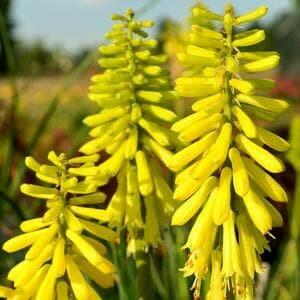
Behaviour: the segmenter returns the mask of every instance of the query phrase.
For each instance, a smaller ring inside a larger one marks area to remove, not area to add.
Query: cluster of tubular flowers
[[[165,179],[159,160],[164,164],[171,157],[171,153],[168,149],[175,139],[174,134],[165,126],[176,120],[176,115],[168,108],[175,96],[172,90],[168,71],[161,66],[166,63],[166,56],[154,54],[157,50],[157,41],[152,39],[146,39],[147,33],[142,29],[153,26],[151,21],[138,21],[134,19],[134,13],[129,9],[125,15],[113,15],[112,19],[118,21],[105,37],[112,42],[99,48],[102,57],[99,61],[100,66],[104,69],[103,73],[92,77],[92,83],[89,89],[89,98],[101,107],[101,111],[84,119],[84,123],[91,128],[89,135],[93,138],[81,147],[80,151],[88,156],[103,150],[111,156],[100,166],[99,172],[93,179],[93,183],[101,185],[112,177],[117,177],[118,187],[106,209],[111,217],[109,221],[110,226],[118,228],[127,227],[131,242],[138,235],[142,234],[146,244],[156,246],[161,240],[161,229],[166,216],[172,214],[174,203],[172,196],[172,192]]]
[[[213,21],[218,21],[223,25],[219,32],[193,24],[189,36],[189,43],[185,52],[179,54],[179,58],[187,67],[186,76],[176,80],[176,89],[181,96],[195,100],[192,106],[193,113],[172,125],[172,129],[186,146],[174,155],[168,166],[177,171],[174,199],[185,202],[175,211],[172,220],[172,225],[183,225],[195,216],[195,221],[184,247],[188,249],[190,254],[183,271],[186,276],[195,275],[195,296],[199,295],[201,280],[210,277],[210,289],[207,299],[224,299],[229,289],[240,299],[253,299],[253,282],[255,273],[262,271],[260,256],[269,247],[266,238],[272,227],[282,226],[282,218],[269,200],[281,202],[287,201],[287,196],[284,190],[268,173],[280,173],[285,169],[282,161],[272,153],[276,151],[283,152],[289,148],[289,143],[273,133],[253,123],[253,117],[272,120],[289,106],[285,101],[266,97],[267,92],[274,87],[274,81],[266,79],[255,79],[248,74],[270,70],[278,65],[279,55],[275,52],[244,52],[241,48],[252,46],[264,40],[265,34],[263,30],[254,30],[237,33],[233,32],[241,25],[258,19],[266,14],[267,8],[263,6],[242,16],[235,16],[233,6],[227,5],[223,16],[199,7],[193,8],[193,15]]]
[[[24,233],[5,242],[3,246],[4,251],[11,253],[30,247],[26,254],[25,259],[12,268],[8,274],[7,279],[13,282],[13,288],[0,287],[0,297],[15,300],[24,300],[28,299],[45,300],[55,299],[60,300],[71,299],[92,300],[101,298],[92,286],[90,280],[100,287],[107,288],[113,286],[115,269],[114,265],[104,257],[107,251],[105,245],[99,240],[114,241],[117,237],[117,233],[100,224],[108,221],[108,213],[102,209],[94,208],[99,203],[105,202],[105,195],[97,191],[97,186],[89,182],[88,177],[82,176],[88,168],[90,171],[98,160],[99,155],[83,156],[67,160],[64,154],[57,156],[53,151],[47,156],[52,165],[40,164],[32,157],[26,157],[26,165],[35,172],[37,178],[53,187],[48,187],[30,184],[21,185],[21,192],[34,198],[46,200],[47,209],[42,217],[28,220],[21,223],[20,228]]]

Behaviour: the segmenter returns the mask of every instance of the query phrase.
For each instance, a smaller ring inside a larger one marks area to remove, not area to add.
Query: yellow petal
[[[244,201],[244,203],[251,218],[256,227],[261,231],[261,233],[265,234],[271,229],[272,225],[272,219],[265,205],[258,195],[250,189],[249,189],[248,193],[243,197]]]
[[[77,299],[88,300],[89,298],[89,290],[86,282],[85,279],[73,259],[71,255],[67,255],[66,257],[67,269],[68,278],[69,278],[72,289],[74,294]]]
[[[199,190],[182,204],[175,212],[172,218],[172,225],[182,225],[189,221],[196,213],[201,207],[203,203],[204,203],[211,192],[216,185],[217,180],[216,177],[209,177],[203,184]]]
[[[65,256],[65,240],[62,238],[60,238],[56,241],[56,245],[54,251],[52,262],[53,267],[54,271],[55,272],[57,277],[60,277],[64,275],[66,267]]]
[[[211,155],[213,163],[218,164],[219,164],[223,163],[226,159],[228,154],[228,150],[231,142],[232,127],[230,123],[225,123],[222,127],[219,135],[215,143],[211,148]]]
[[[144,151],[138,151],[135,156],[136,163],[137,169],[137,175],[139,186],[140,193],[144,196],[146,196],[153,192],[153,183],[147,159]]]
[[[244,148],[249,155],[262,166],[267,170],[270,172],[275,173],[279,173],[285,170],[284,165],[282,161],[266,150],[256,144],[244,136],[240,134],[236,136],[236,139],[237,143]]]
[[[214,222],[217,226],[222,224],[229,218],[231,209],[231,188],[232,172],[230,168],[226,167],[222,169],[220,177],[220,181],[216,198],[213,210],[213,218]]]
[[[287,202],[288,200],[286,193],[282,187],[267,173],[258,166],[250,159],[243,156],[243,160],[248,173],[251,177],[258,185],[272,200],[280,202]]]
[[[233,173],[233,182],[235,191],[238,195],[242,197],[248,192],[249,188],[249,181],[246,169],[240,155],[240,153],[237,148],[231,148],[229,152],[229,157],[231,161]]]

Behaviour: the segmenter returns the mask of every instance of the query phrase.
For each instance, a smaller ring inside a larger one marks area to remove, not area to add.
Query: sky
[[[127,8],[140,9],[150,1],[154,2],[150,9],[141,17],[146,18],[150,18],[156,22],[165,17],[170,17],[178,21],[183,21],[187,15],[191,6],[196,2],[192,0],[13,0],[13,15],[16,25],[16,33],[19,38],[26,41],[42,40],[46,45],[53,46],[61,46],[70,51],[76,51],[83,48],[96,45],[102,42],[104,33],[109,30],[112,23],[110,17],[112,13],[123,13]],[[243,13],[256,7],[263,4],[269,6],[269,15],[265,18],[268,22],[277,15],[284,11],[290,9],[292,0],[234,0],[230,2],[235,6],[237,12]],[[219,12],[221,12],[228,1],[216,0],[207,0],[206,3],[209,9]]]

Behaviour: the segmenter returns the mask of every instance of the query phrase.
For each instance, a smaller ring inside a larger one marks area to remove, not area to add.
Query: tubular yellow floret
[[[235,20],[235,24],[238,25],[244,23],[251,22],[259,19],[267,14],[268,10],[269,9],[265,6],[261,6],[256,9],[238,17]]]
[[[200,26],[192,26],[189,35],[188,45],[185,51],[179,54],[179,59],[188,69],[183,77],[176,80],[176,89],[180,96],[191,99],[193,113],[176,122],[171,128],[185,145],[169,160],[169,166],[180,173],[176,175],[174,198],[183,202],[173,215],[172,225],[183,225],[195,216],[195,222],[189,235],[185,248],[189,249],[189,258],[183,269],[185,276],[194,275],[195,298],[199,297],[201,280],[210,280],[207,299],[225,299],[230,288],[238,299],[253,299],[253,282],[256,272],[262,272],[260,255],[269,248],[265,237],[273,227],[282,225],[282,218],[277,210],[269,203],[267,198],[282,202],[287,201],[287,196],[284,190],[268,173],[278,173],[284,170],[283,162],[270,149],[281,152],[289,150],[289,144],[278,136],[267,130],[256,125],[253,116],[272,121],[289,106],[285,100],[271,98],[265,95],[276,85],[274,81],[267,79],[251,78],[249,73],[261,72],[275,68],[280,60],[279,53],[272,51],[243,51],[244,47],[256,45],[265,39],[265,31],[257,29],[236,33],[237,26],[259,19],[267,13],[265,5],[244,15],[236,16],[232,4],[227,4],[223,17],[198,6],[193,9],[193,15],[210,21],[210,29],[204,29]],[[222,23],[221,30],[211,30],[214,21]]]
[[[231,148],[229,152],[229,157],[231,161],[233,173],[233,183],[235,191],[241,197],[248,193],[249,187],[249,181],[247,171],[243,162],[241,158],[239,150],[236,148]]]
[[[232,171],[230,168],[226,167],[224,168],[223,168],[220,174],[220,181],[216,198],[213,211],[213,218],[214,222],[217,226],[222,224],[229,218],[231,209],[230,205],[231,195],[231,190]]]

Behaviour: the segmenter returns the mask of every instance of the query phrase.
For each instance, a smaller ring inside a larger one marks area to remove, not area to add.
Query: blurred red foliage
[[[272,96],[279,96],[288,98],[293,99],[299,99],[300,97],[300,77],[289,77],[282,75],[280,75],[276,77],[276,79],[277,85],[272,92]]]

